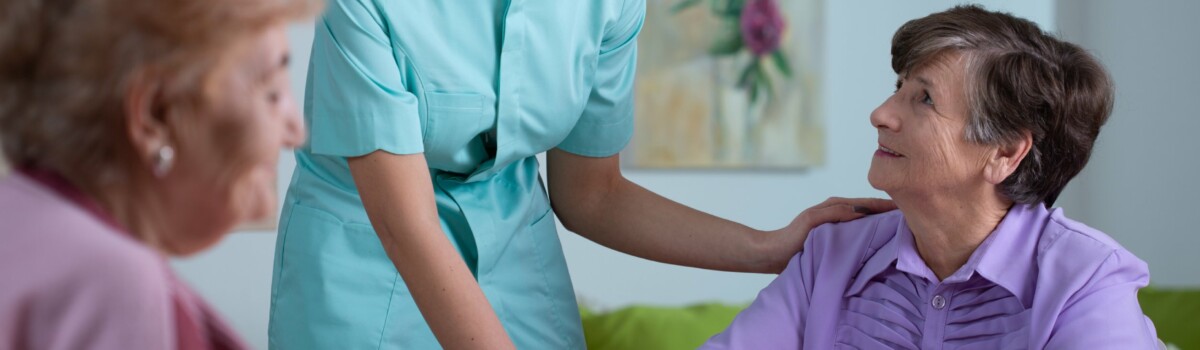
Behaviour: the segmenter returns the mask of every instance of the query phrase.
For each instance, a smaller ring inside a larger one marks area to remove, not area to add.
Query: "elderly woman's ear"
[[[169,163],[170,159],[162,159],[173,157],[174,153],[170,132],[167,122],[169,107],[164,97],[163,83],[160,76],[147,71],[142,71],[131,75],[127,85],[127,93],[123,102],[125,109],[125,126],[133,149],[144,162],[152,167],[152,171],[158,176],[164,175],[169,164],[163,165],[164,160]]]
[[[1033,145],[1032,134],[1028,129],[1021,133],[1019,137],[1011,141],[1002,143],[994,149],[987,162],[984,169],[984,175],[987,181],[994,185],[999,185],[1018,169],[1021,163],[1028,154]]]

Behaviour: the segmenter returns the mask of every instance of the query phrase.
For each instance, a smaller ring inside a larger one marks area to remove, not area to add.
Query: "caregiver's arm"
[[[621,174],[618,155],[601,158],[591,158],[553,149],[547,155],[549,193],[554,211],[568,229],[604,246],[633,255],[661,262],[709,269],[746,272],[777,273],[785,268],[790,258],[800,249],[811,228],[824,223],[853,220],[866,215],[856,211],[854,206],[863,207],[872,213],[894,209],[890,201],[871,199],[848,199],[834,198],[804,211],[787,227],[774,231],[761,231],[693,209],[658,195],[629,181]]]
[[[419,309],[441,345],[447,349],[510,349],[514,347],[486,298],[460,255],[443,232],[437,212],[432,184],[423,154],[397,155],[379,150],[365,156],[348,159],[349,166],[369,218],[387,253],[407,285]]]

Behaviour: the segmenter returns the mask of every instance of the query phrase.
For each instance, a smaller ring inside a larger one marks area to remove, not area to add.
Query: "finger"
[[[823,208],[841,204],[847,200],[846,198],[838,197],[828,197],[826,200],[812,207],[815,208]]]
[[[836,204],[844,205],[848,205],[852,207],[856,210],[865,214],[869,214],[880,213],[897,209],[895,203],[891,200],[875,198],[855,198],[851,199],[844,199]]]
[[[811,209],[809,219],[810,229],[828,223],[833,223],[849,221],[864,217],[866,214],[855,211],[853,206],[847,205],[834,205],[826,207]]]

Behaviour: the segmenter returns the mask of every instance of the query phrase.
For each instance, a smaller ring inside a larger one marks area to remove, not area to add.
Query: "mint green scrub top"
[[[468,265],[511,339],[522,349],[576,349],[585,347],[576,300],[535,155],[553,148],[588,157],[609,157],[625,147],[632,134],[632,98],[636,57],[636,38],[645,16],[645,0],[459,1],[437,0],[333,0],[316,25],[304,102],[305,119],[312,137],[296,154],[297,166],[284,201],[274,261],[269,337],[271,349],[427,349],[440,347],[368,220],[345,159],[380,150],[395,154],[425,154],[442,228]]]

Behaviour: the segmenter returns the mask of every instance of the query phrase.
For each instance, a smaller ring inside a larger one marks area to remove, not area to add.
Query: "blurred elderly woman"
[[[238,223],[275,214],[276,163],[281,149],[301,145],[306,135],[288,86],[286,23],[314,14],[319,4],[284,0],[110,0],[64,1],[6,0],[0,6],[0,137],[3,153],[16,172],[0,181],[0,349],[184,349],[244,347],[212,310],[171,273],[165,257],[194,254],[215,244]]]
[[[1136,294],[1149,280],[1147,265],[1103,233],[1065,217],[1060,209],[1048,209],[1070,180],[1085,166],[1099,131],[1111,112],[1113,86],[1101,64],[1080,47],[1054,38],[1029,21],[975,7],[958,7],[903,24],[892,39],[892,68],[898,75],[896,91],[869,118],[878,133],[878,144],[868,175],[871,185],[890,194],[900,210],[845,223],[820,226],[812,232],[803,251],[724,332],[711,338],[706,348],[1000,349],[1144,349],[1158,347],[1154,327],[1141,311]]]

